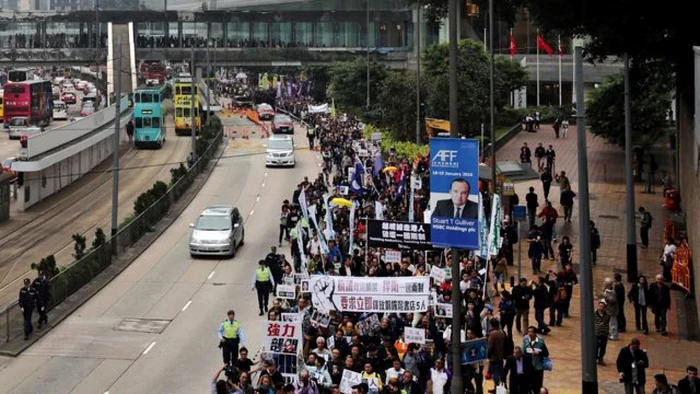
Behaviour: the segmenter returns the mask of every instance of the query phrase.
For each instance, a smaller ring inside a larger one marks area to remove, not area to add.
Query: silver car
[[[218,205],[207,207],[200,215],[196,223],[190,224],[193,229],[189,245],[191,256],[228,256],[235,257],[237,248],[244,244],[244,226],[243,219],[238,209],[232,206]]]

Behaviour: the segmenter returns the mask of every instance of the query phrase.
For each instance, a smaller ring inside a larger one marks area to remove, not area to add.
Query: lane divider
[[[181,310],[183,312],[187,310],[192,303],[192,300],[189,300],[186,304]]]
[[[142,354],[143,355],[147,355],[152,349],[156,344],[156,341],[153,341],[144,351]]]
[[[214,276],[215,272],[214,269],[209,275],[207,278],[207,280],[209,280]]]

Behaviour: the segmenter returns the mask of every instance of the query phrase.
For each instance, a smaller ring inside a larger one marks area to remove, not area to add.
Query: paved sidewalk
[[[593,272],[595,297],[600,298],[604,278],[611,277],[615,271],[624,273],[626,268],[626,217],[624,171],[624,149],[588,134],[587,141],[591,220],[595,222],[601,236],[602,249],[598,252],[598,263]],[[609,341],[607,349],[606,366],[598,366],[598,378],[601,393],[623,393],[624,389],[618,382],[615,361],[620,348],[626,346],[631,338],[638,337],[642,342],[642,347],[648,351],[651,366],[647,373],[648,381],[645,391],[650,392],[653,388],[653,374],[665,372],[674,384],[685,375],[685,367],[690,364],[700,365],[700,343],[681,340],[678,336],[677,313],[673,304],[668,316],[670,336],[664,338],[655,332],[645,336],[635,331],[634,312],[631,304],[626,299],[625,306],[628,332],[620,334],[620,341]],[[580,304],[579,287],[575,286],[571,308],[572,318],[565,319],[562,327],[555,327],[545,339],[552,355],[554,370],[545,374],[545,384],[552,393],[581,393],[580,341]],[[567,139],[556,139],[551,126],[544,125],[538,133],[521,132],[497,152],[498,161],[513,160],[519,162],[519,152],[523,142],[527,142],[534,154],[534,149],[540,141],[546,147],[551,143],[557,154],[555,168],[557,172],[564,170],[571,181],[572,189],[578,194],[578,164],[576,127],[571,127]],[[654,219],[650,234],[650,247],[646,249],[638,248],[639,273],[652,278],[661,271],[657,260],[663,249],[664,220],[669,213],[662,208],[663,198],[661,187],[655,184],[655,194],[643,193],[645,184],[636,184],[635,209],[642,205],[649,210]],[[580,200],[576,197],[572,223],[562,223],[561,218],[557,224],[558,239],[568,234],[574,246],[574,262],[578,263],[579,242],[578,235],[578,204]],[[523,204],[529,187],[534,186],[542,208],[544,199],[542,185],[539,179],[515,184],[515,190]],[[670,149],[659,150],[656,158],[661,170],[670,171]],[[527,244],[523,242],[523,275],[534,280],[527,254]],[[553,182],[549,197],[562,216],[563,212],[559,203],[559,187]],[[542,271],[559,269],[558,261],[542,261]],[[515,267],[511,268],[508,274],[517,277],[517,248],[515,252]],[[649,323],[653,326],[653,316],[649,310]],[[533,309],[529,322],[535,322]],[[629,284],[625,283],[625,291],[629,290]]]

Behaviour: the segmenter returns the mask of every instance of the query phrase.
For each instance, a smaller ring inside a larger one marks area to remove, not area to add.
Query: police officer
[[[267,267],[265,260],[260,260],[258,269],[256,269],[252,279],[252,286],[251,290],[257,290],[258,302],[260,311],[258,316],[261,316],[268,311],[268,307],[269,295],[275,284],[274,278],[269,267]]]
[[[48,303],[50,299],[50,282],[46,278],[44,272],[40,272],[36,279],[33,281],[32,286],[34,288],[36,295],[36,308],[39,315],[38,325],[38,329],[42,329],[42,324],[48,324],[47,309]]]
[[[218,337],[220,341],[219,347],[222,349],[223,355],[223,360],[225,364],[230,365],[235,362],[238,356],[239,345],[241,346],[245,346],[245,335],[239,321],[235,320],[235,313],[232,309],[227,312],[228,318],[222,322],[218,330]]]
[[[311,125],[307,125],[307,136],[309,143],[309,148],[310,150],[314,150],[314,145],[315,135],[316,133],[315,126]]]
[[[19,293],[19,305],[23,314],[24,320],[24,328],[25,340],[28,340],[29,334],[31,334],[33,330],[32,321],[32,316],[36,303],[36,293],[34,289],[31,285],[31,281],[28,277],[23,280],[24,286]]]

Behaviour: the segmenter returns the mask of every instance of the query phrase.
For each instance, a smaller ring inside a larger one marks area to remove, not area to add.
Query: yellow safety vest
[[[296,227],[290,230],[290,238],[295,239],[298,237],[298,232]]]
[[[270,277],[270,272],[269,268],[266,267],[261,269],[260,268],[256,270],[256,280],[259,282],[268,282]]]
[[[302,228],[308,228],[308,222],[306,218],[302,216],[301,221]]]
[[[223,327],[223,334],[224,338],[231,339],[235,339],[237,338],[237,334],[240,327],[240,323],[236,320],[232,322],[228,321],[230,320],[226,320],[222,323]]]

